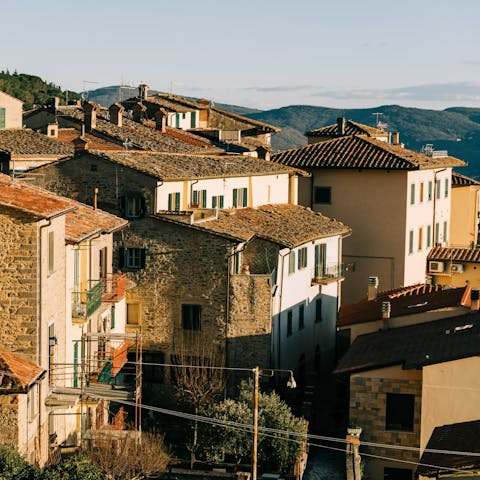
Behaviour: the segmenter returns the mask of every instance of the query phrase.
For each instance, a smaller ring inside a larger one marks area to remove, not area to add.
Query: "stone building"
[[[23,102],[20,100],[4,92],[0,91],[0,130],[5,129],[21,129],[23,124],[22,121],[22,116]]]
[[[102,295],[102,285],[94,286],[92,282],[101,278],[99,268],[111,275],[113,232],[126,227],[127,221],[4,175],[0,175],[0,226],[2,250],[0,256],[0,342],[2,346],[1,360],[9,377],[2,380],[0,414],[2,424],[7,422],[13,436],[2,436],[2,442],[14,443],[22,454],[31,461],[43,465],[55,449],[61,446],[72,446],[80,434],[79,411],[79,390],[67,400],[56,393],[57,387],[74,386],[80,367],[78,347],[84,328],[90,331],[102,331],[105,314],[110,315],[115,311],[119,330],[124,332],[125,298],[108,298]],[[89,406],[96,408],[97,399]]]

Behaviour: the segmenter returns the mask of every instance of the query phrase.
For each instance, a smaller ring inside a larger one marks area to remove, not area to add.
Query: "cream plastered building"
[[[0,129],[21,129],[23,124],[22,123],[22,116],[23,102],[20,100],[4,92],[0,91]]]
[[[450,239],[451,167],[463,165],[463,161],[447,156],[430,156],[405,149],[398,143],[391,144],[368,133],[359,134],[337,133],[333,131],[327,139],[304,147],[289,150],[273,155],[272,160],[281,164],[305,169],[311,173],[311,177],[299,179],[299,204],[308,206],[329,216],[340,219],[352,227],[352,236],[345,240],[343,251],[343,261],[347,266],[347,275],[344,283],[343,298],[345,303],[352,303],[365,296],[368,277],[373,275],[378,276],[381,288],[385,290],[424,282],[426,274],[425,268],[428,252],[434,244],[446,244]]]

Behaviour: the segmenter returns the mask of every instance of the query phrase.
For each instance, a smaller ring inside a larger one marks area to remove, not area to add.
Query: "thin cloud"
[[[320,87],[311,85],[285,85],[281,86],[259,86],[247,87],[243,89],[249,91],[254,91],[260,93],[269,93],[288,92],[292,92],[310,90],[316,90]]]

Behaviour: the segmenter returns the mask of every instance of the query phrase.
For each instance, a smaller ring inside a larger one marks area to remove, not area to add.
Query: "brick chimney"
[[[344,117],[340,117],[338,118],[337,119],[337,134],[338,136],[342,136],[345,135],[345,131],[346,121]]]
[[[125,109],[120,103],[115,103],[110,106],[108,110],[109,112],[110,122],[118,126],[118,127],[122,127],[122,123],[123,113]]]
[[[147,109],[147,107],[138,101],[133,107],[133,120],[140,123],[145,117],[145,113]]]
[[[471,297],[471,310],[473,311],[477,311],[479,310],[480,298],[480,290],[474,289],[472,289],[470,299]]]
[[[138,88],[138,95],[141,100],[146,100],[148,96],[148,92],[149,86],[146,84],[140,84]]]
[[[74,150],[74,155],[80,155],[88,151],[88,141],[85,137],[81,136],[73,140]]]
[[[167,114],[168,114],[167,110],[162,107],[155,113],[155,115],[156,129],[161,131],[163,133],[167,132],[166,131],[167,121]]]
[[[391,303],[388,301],[383,301],[381,307],[383,324],[382,327],[383,330],[388,330],[389,328],[389,321],[391,314]]]
[[[87,132],[90,132],[96,128],[96,118],[98,107],[98,105],[91,101],[86,101],[83,103],[84,117],[84,121],[85,127]]]
[[[378,290],[379,280],[377,276],[370,276],[368,279],[368,289],[367,298],[370,302],[370,300],[374,300],[377,298],[377,294]]]

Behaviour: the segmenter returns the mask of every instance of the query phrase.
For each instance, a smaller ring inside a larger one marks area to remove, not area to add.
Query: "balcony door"
[[[315,270],[314,274],[315,278],[324,278],[326,271],[326,244],[316,244],[315,247],[315,262],[314,264]]]

